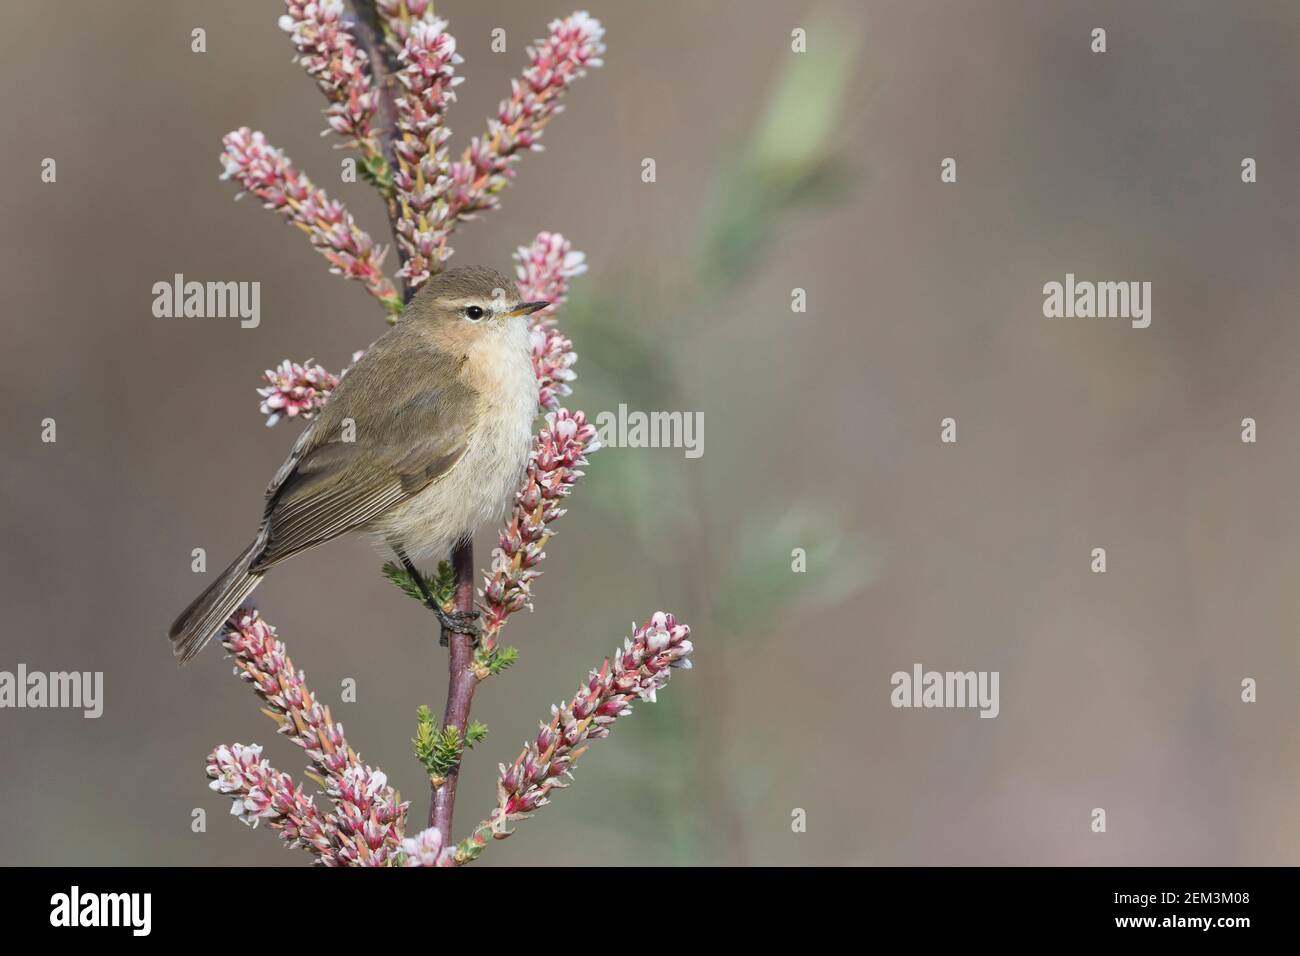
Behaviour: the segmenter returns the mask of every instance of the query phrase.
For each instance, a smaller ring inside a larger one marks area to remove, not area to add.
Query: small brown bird
[[[181,664],[201,650],[274,565],[302,551],[354,530],[364,532],[392,548],[416,581],[446,630],[475,634],[474,614],[449,613],[439,606],[411,562],[413,557],[445,552],[484,522],[501,518],[527,467],[539,387],[532,367],[527,316],[550,303],[520,301],[512,281],[492,269],[474,267],[449,270],[431,278],[415,296],[396,325],[375,342],[341,380],[321,412],[302,433],[267,489],[262,521],[254,542],[173,622],[169,634]]]

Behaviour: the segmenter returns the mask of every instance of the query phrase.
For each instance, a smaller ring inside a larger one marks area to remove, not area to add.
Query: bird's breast
[[[384,517],[382,536],[400,540],[409,553],[442,554],[462,536],[473,533],[483,523],[500,521],[522,482],[532,445],[532,424],[537,413],[538,390],[525,326],[521,335],[507,336],[467,358],[464,371],[479,395],[476,422],[463,456],[447,473]]]

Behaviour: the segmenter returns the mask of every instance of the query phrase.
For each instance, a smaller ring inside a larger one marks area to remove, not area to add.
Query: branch
[[[428,0],[351,0],[357,18],[353,30],[358,46],[370,59],[379,105],[387,120],[381,139],[394,174],[395,201],[388,204],[402,263],[399,274],[407,283],[407,300],[453,253],[447,242],[458,223],[499,204],[498,195],[514,175],[513,166],[524,152],[539,149],[543,129],[562,109],[559,100],[574,81],[602,63],[604,29],[596,19],[581,11],[549,23],[550,35],[528,48],[529,62],[520,79],[512,82],[511,96],[502,101],[484,136],[474,138],[458,163],[448,160],[445,113],[462,78],[454,76],[454,67],[462,61],[445,20],[437,19]]]
[[[571,243],[558,233],[541,232],[528,247],[520,246],[515,253],[518,293],[522,301],[546,300],[552,304],[534,315],[530,333],[534,371],[539,383],[539,410],[546,415],[546,426],[537,434],[524,481],[493,555],[490,573],[485,575],[481,607],[485,615],[479,662],[491,669],[500,658],[496,639],[508,616],[525,607],[531,608],[530,582],[542,573],[535,569],[545,556],[544,547],[554,533],[549,526],[566,512],[559,506],[583,473],[578,469],[586,464],[585,455],[600,449],[593,427],[587,424],[583,412],[571,413],[559,406],[559,397],[570,395],[577,357],[571,341],[557,330],[554,316],[567,299],[570,280],[586,271],[585,254],[572,250]]]
[[[395,862],[445,866],[475,857],[487,833],[507,836],[506,824],[545,804],[547,794],[581,753],[580,742],[606,735],[605,725],[627,711],[631,695],[652,700],[671,666],[688,666],[689,629],[658,613],[609,661],[590,675],[585,690],[562,708],[553,708],[552,724],[502,777],[500,806],[459,852],[449,842],[463,748],[487,731],[468,719],[477,683],[512,663],[515,652],[496,643],[507,616],[530,604],[532,583],[562,504],[598,442],[583,413],[562,408],[577,355],[552,320],[572,277],[586,270],[582,257],[558,234],[543,233],[517,253],[519,291],[526,300],[547,299],[552,306],[535,315],[529,338],[546,425],[537,435],[526,478],[483,585],[484,628],[479,638],[454,633],[450,638],[448,695],[439,731],[423,709],[416,744],[431,774],[430,827],[414,839],[403,839],[406,809],[381,773],[363,765],[289,661],[282,645],[255,612],[236,612],[224,638],[241,676],[254,683],[284,732],[308,751],[335,810],[325,817],[290,779],[261,759],[258,747],[219,747],[208,759],[214,787],[231,796],[246,823],[268,818],[290,844],[307,847],[325,864],[376,865]],[[364,281],[395,322],[416,291],[453,253],[446,240],[458,223],[496,206],[521,154],[538,149],[545,126],[562,110],[559,100],[574,80],[601,63],[604,30],[583,10],[549,24],[550,36],[528,49],[529,63],[481,137],[474,138],[457,164],[448,158],[445,110],[455,98],[457,49],[429,0],[350,0],[354,16],[344,17],[342,0],[287,0],[281,27],[291,34],[299,61],[329,99],[329,126],[363,154],[365,175],[383,194],[400,257],[401,295],[381,271],[383,255],[343,206],[318,189],[260,134],[241,127],[224,138],[223,172],[306,233],[337,274]],[[302,366],[287,360],[264,376],[262,411],[273,425],[280,417],[310,417],[325,404],[340,379],[310,360]],[[455,611],[475,610],[472,541],[464,540],[451,552],[450,591]],[[392,568],[390,577],[401,587],[405,578]]]
[[[380,18],[371,0],[348,0],[354,14],[350,23],[351,32],[359,49],[364,51],[369,61],[375,91],[378,97],[377,112],[382,114],[383,122],[374,130],[380,149],[390,172],[396,167],[395,144],[397,121],[393,73],[397,70],[395,52],[385,43]],[[390,221],[395,221],[397,214],[396,197],[390,192],[385,195]]]
[[[290,34],[297,54],[294,61],[300,63],[331,102],[326,111],[329,128],[343,137],[348,145],[359,150],[363,158],[362,173],[391,205],[393,191],[391,160],[385,154],[381,138],[373,123],[380,96],[380,86],[371,80],[371,55],[358,41],[350,27],[356,26],[345,19],[343,0],[313,0],[305,3],[298,0],[286,0],[286,14],[280,18],[279,26]],[[384,69],[381,59],[377,69]]]
[[[549,22],[550,35],[528,48],[529,62],[520,79],[512,81],[510,97],[500,102],[497,118],[489,120],[487,134],[472,139],[459,161],[451,164],[446,231],[439,238],[442,246],[457,221],[472,219],[478,212],[498,207],[498,195],[514,177],[514,167],[523,152],[541,150],[540,138],[546,125],[563,109],[559,100],[576,79],[586,75],[586,68],[602,66],[604,30],[600,22],[582,10],[567,17]]]
[[[502,839],[512,834],[509,823],[526,818],[549,802],[549,792],[569,786],[560,778],[572,776],[573,765],[586,750],[586,742],[607,736],[615,719],[630,714],[633,698],[654,703],[657,691],[667,684],[672,668],[689,669],[693,646],[689,639],[690,627],[677,623],[673,615],[658,611],[597,668],[592,670],[573,698],[551,709],[552,716],[509,767],[501,765],[498,786],[498,804],[489,817],[477,826],[472,834],[456,848],[455,861],[462,864],[478,858],[489,838]]]
[[[378,298],[391,315],[399,314],[404,303],[381,269],[384,254],[341,203],[331,199],[306,176],[295,169],[285,153],[269,144],[263,134],[244,127],[227,134],[223,139],[224,150],[220,158],[224,169],[221,179],[238,179],[242,189],[258,197],[266,208],[274,210],[306,234],[315,248],[329,261],[333,273],[364,282],[369,292]]]
[[[473,694],[478,682],[508,666],[516,657],[512,648],[498,648],[497,637],[507,617],[524,606],[531,607],[530,582],[541,573],[535,567],[546,556],[542,549],[550,535],[549,524],[565,513],[558,505],[582,474],[578,467],[587,463],[584,454],[600,447],[582,412],[572,415],[562,408],[547,414],[547,426],[538,433],[522,488],[517,494],[512,516],[499,537],[500,547],[494,551],[492,571],[484,580],[483,629],[477,645],[465,635],[452,635],[450,683],[443,727],[467,728]],[[554,311],[566,300],[569,279],[585,271],[584,256],[559,234],[541,233],[529,247],[520,247],[516,252],[519,295],[526,298],[546,297],[552,306],[536,314],[531,329],[535,373],[539,380],[539,411],[555,408],[557,392],[567,393],[576,356],[569,341],[554,330]],[[459,762],[442,786],[433,785],[429,824],[437,829],[443,847],[450,846]],[[474,608],[472,550],[468,543],[451,555],[456,582],[456,608],[463,611]]]
[[[480,668],[493,673],[512,650],[499,648],[497,638],[508,617],[526,607],[531,609],[531,582],[542,573],[537,567],[546,556],[544,548],[555,532],[550,526],[567,512],[561,506],[584,473],[579,469],[587,463],[585,455],[600,448],[595,428],[587,422],[584,413],[561,408],[547,414],[545,427],[537,435],[523,484],[506,525],[499,535],[499,547],[494,549],[490,573],[485,574],[482,596],[483,628],[477,658]]]
[[[448,256],[425,256],[434,249],[421,236],[429,227],[428,214],[438,197],[434,188],[446,164],[445,143],[448,134],[441,115],[454,96],[453,66],[460,61],[453,38],[442,32],[446,22],[437,20],[427,0],[352,0],[357,22],[356,34],[373,65],[380,106],[390,121],[384,134],[386,152],[396,169],[395,200],[389,203],[390,223],[404,263],[398,273],[405,279],[402,303],[409,303],[421,283]],[[473,666],[474,638],[454,632],[449,639],[449,685],[442,729],[453,728],[463,736],[478,678]],[[453,814],[460,765],[457,761],[439,781],[431,781],[429,822],[439,836],[439,847],[445,846]],[[465,613],[474,610],[472,541],[460,541],[451,554],[454,609]],[[393,77],[400,79],[405,95],[401,95]]]
[[[508,616],[531,604],[531,581],[542,573],[536,568],[545,557],[544,546],[553,534],[552,523],[566,512],[561,506],[582,474],[586,454],[599,449],[596,433],[583,414],[558,407],[558,394],[568,394],[575,358],[571,342],[556,330],[553,315],[566,299],[571,278],[585,271],[584,257],[562,235],[543,232],[528,246],[516,251],[518,294],[529,301],[545,297],[552,305],[536,314],[530,333],[535,372],[539,380],[539,411],[546,412],[546,423],[536,437],[523,483],[493,555],[491,570],[485,575],[481,603],[482,633],[476,643],[465,635],[452,635],[448,698],[440,733],[464,735],[475,688],[481,680],[508,667],[516,657],[515,649],[498,646],[498,635]],[[455,759],[452,773],[431,774],[430,826],[438,829],[445,846],[450,837],[459,766]],[[472,551],[467,542],[452,554],[453,602],[459,611],[473,608]],[[421,591],[394,565],[384,571],[407,595],[416,596]]]
[[[486,674],[475,665],[475,638],[468,634],[452,633],[449,644],[449,688],[443,718],[443,728],[454,728],[463,736],[469,722],[470,709],[477,684]],[[460,766],[457,760],[440,783],[431,783],[429,825],[437,829],[442,838],[442,845],[447,846],[452,823]],[[452,550],[451,561],[454,578],[453,602],[456,609],[461,611],[472,610],[474,601],[472,541],[464,540]]]
[[[258,745],[233,744],[216,748],[208,757],[207,775],[213,779],[210,788],[233,798],[232,812],[254,829],[263,818],[279,833],[288,847],[301,847],[314,854],[325,865],[337,865],[343,844],[337,829],[329,819],[321,816],[313,802],[289,776],[276,770],[260,756],[262,748]]]
[[[455,100],[454,88],[464,79],[454,75],[455,66],[461,62],[454,37],[445,32],[445,20],[411,23],[398,60],[402,67],[396,76],[401,85],[401,94],[395,100],[399,136],[394,146],[397,163],[395,182],[398,207],[392,225],[403,260],[399,273],[410,290],[417,289],[440,269],[452,252],[436,240],[455,226],[446,220],[449,156],[446,143],[451,135],[445,121],[446,108]]]
[[[342,725],[333,721],[328,707],[321,706],[306,684],[304,672],[295,670],[282,642],[255,610],[242,610],[233,615],[223,635],[223,644],[234,658],[236,675],[250,684],[268,707],[263,711],[279,724],[279,732],[307,751],[314,772],[310,773],[333,803],[333,812],[323,820],[290,779],[259,759],[260,747],[219,747],[209,756],[208,775],[214,778],[213,788],[234,796],[236,810],[245,821],[255,824],[259,817],[274,817],[272,826],[285,829],[285,838],[312,851],[327,865],[381,866],[391,864],[401,844],[408,806],[387,783],[386,774],[363,764],[344,736]]]

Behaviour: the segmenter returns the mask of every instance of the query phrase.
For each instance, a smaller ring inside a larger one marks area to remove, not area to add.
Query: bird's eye
[[[482,319],[485,314],[484,310],[480,307],[476,305],[471,305],[465,309],[465,317],[471,321],[478,321]]]

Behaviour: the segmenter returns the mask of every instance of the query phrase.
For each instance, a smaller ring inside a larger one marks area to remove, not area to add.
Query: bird
[[[252,542],[176,619],[168,631],[175,655],[183,665],[195,657],[250,595],[271,568],[297,554],[351,532],[361,532],[396,554],[441,622],[445,644],[447,631],[476,635],[476,611],[445,611],[412,560],[447,550],[470,537],[480,524],[501,519],[525,474],[533,441],[532,424],[538,410],[538,382],[532,365],[528,316],[551,304],[546,301],[522,301],[513,283],[495,269],[463,266],[435,274],[417,291],[395,324],[348,369],[320,411],[305,428],[267,487],[260,526]]]

